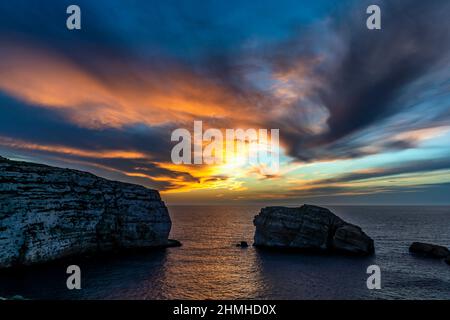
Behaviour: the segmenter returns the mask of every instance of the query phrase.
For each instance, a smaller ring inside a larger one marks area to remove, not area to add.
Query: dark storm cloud
[[[367,2],[361,2],[351,9],[351,14],[345,11],[332,21],[327,27],[331,34],[321,35],[316,33],[314,39],[300,37],[284,46],[277,53],[275,66],[281,70],[288,70],[300,61],[321,53],[324,60],[315,69],[313,75],[322,83],[307,97],[307,101],[298,101],[298,108],[302,109],[302,103],[311,102],[315,104],[325,106],[330,113],[327,122],[328,130],[321,135],[311,135],[287,118],[279,120],[279,125],[288,124],[283,136],[289,147],[292,155],[303,160],[318,158],[323,156],[332,157],[335,152],[337,157],[351,157],[361,155],[356,144],[352,155],[351,144],[342,150],[339,141],[374,125],[381,124],[391,116],[401,112],[408,112],[406,102],[399,100],[403,91],[421,77],[448,65],[450,38],[450,21],[447,16],[450,11],[450,1],[412,1],[391,1],[379,2],[382,12],[382,30],[376,31],[367,30],[365,21]],[[398,149],[409,148],[409,143],[397,142],[397,145],[389,145]],[[433,113],[436,109],[428,111]]]
[[[320,95],[324,102],[333,111],[329,120],[330,132],[325,139],[337,139],[391,114],[397,110],[393,104],[403,89],[415,80],[437,66],[441,59],[446,58],[448,53],[449,30],[450,24],[445,14],[450,8],[448,1],[437,1],[432,3],[421,1],[404,2],[401,7],[397,5],[382,5],[383,21],[383,29],[379,32],[370,31],[364,28],[364,20],[358,18],[352,27],[338,26],[342,38],[347,47],[346,52],[336,69],[327,74],[328,86],[322,91]]]
[[[13,3],[1,2],[0,36],[10,38],[19,37],[55,49],[73,60],[88,73],[105,83],[122,76],[137,86],[144,86],[145,82],[134,70],[139,67],[165,69],[179,62],[226,88],[228,93],[242,102],[236,112],[253,112],[256,124],[281,128],[281,137],[292,156],[302,160],[339,157],[356,157],[366,154],[349,140],[349,136],[376,124],[381,124],[392,115],[402,111],[405,105],[397,102],[403,90],[420,77],[430,72],[448,57],[450,24],[446,14],[450,9],[450,2],[443,0],[428,1],[410,0],[377,2],[382,8],[382,31],[369,31],[365,26],[367,2],[344,2],[341,9],[331,13],[324,29],[316,30],[301,24],[310,19],[301,9],[293,10],[293,2],[283,1],[277,5],[225,4],[199,4],[195,1],[180,5],[156,1],[143,1],[134,7],[119,1],[79,1],[83,14],[83,29],[79,32],[66,32],[65,27],[65,9],[71,1],[46,2],[42,3],[18,0]],[[262,119],[267,112],[278,107],[276,99],[256,88],[245,76],[268,64],[276,71],[290,71],[300,61],[306,61],[320,54],[324,59],[309,76],[316,78],[321,82],[304,100],[297,101],[287,116]],[[320,134],[311,134],[294,113],[301,113],[306,103],[323,106],[329,113],[327,123],[328,130]],[[253,38],[283,39],[287,35],[292,37],[282,45],[277,45],[275,40],[249,51],[241,46]],[[410,142],[392,144],[386,148],[409,148]],[[263,21],[269,12],[274,16],[269,25]],[[110,62],[120,69],[121,74],[116,74]],[[298,35],[292,36],[293,30],[300,30]]]
[[[119,128],[93,129],[80,127],[68,121],[59,114],[45,109],[39,109],[16,101],[0,94],[0,136],[23,140],[32,143],[47,145],[55,145],[87,150],[108,150],[139,151],[150,156],[155,161],[170,161],[170,154],[166,151],[171,149],[170,137],[167,133],[174,129],[170,127],[155,127],[139,126]]]
[[[197,183],[200,181],[187,172],[165,169],[156,163],[170,161],[170,151],[172,142],[167,134],[171,129],[164,127],[131,127],[116,129],[96,129],[82,128],[66,121],[63,117],[48,110],[37,109],[17,102],[7,97],[0,95],[0,145],[11,143],[9,147],[10,151],[5,151],[4,156],[12,156],[19,152],[19,154],[31,154],[38,158],[49,159],[57,165],[64,157],[61,167],[72,163],[76,169],[80,164],[95,172],[103,169],[107,171],[117,172],[115,179],[127,180],[126,174],[130,174],[133,181],[161,190],[165,190],[177,187],[173,181],[180,181]],[[108,150],[126,151],[142,153],[146,158],[129,158],[125,159],[121,158],[95,157],[95,153],[109,152]],[[71,148],[66,155],[58,147]],[[94,152],[92,156],[85,156],[84,153]],[[166,181],[152,179],[163,177]],[[43,150],[36,146],[44,147]]]

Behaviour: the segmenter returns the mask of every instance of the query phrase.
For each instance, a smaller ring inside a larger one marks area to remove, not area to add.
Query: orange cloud
[[[152,162],[151,155],[145,154],[137,151],[119,150],[101,150],[95,151],[69,147],[61,145],[45,144],[41,144],[0,136],[0,146],[22,151],[38,151],[58,156],[63,156],[64,161],[76,163],[84,167],[92,167],[117,173],[121,175],[125,178],[140,178],[148,181],[150,186],[155,182],[164,182],[164,186],[161,191],[168,193],[176,193],[187,192],[195,190],[212,190],[216,189],[233,190],[244,190],[243,182],[238,179],[221,174],[218,166],[196,165],[176,165],[170,162]],[[145,167],[137,167],[127,170],[119,169],[111,166],[98,164],[98,159],[108,159],[141,160],[141,163],[147,163],[161,170],[154,170],[150,175]],[[86,158],[86,160],[72,160],[71,157],[77,157]],[[133,183],[133,179],[128,180]]]
[[[149,156],[137,151],[113,150],[102,150],[98,151],[86,150],[74,148],[58,145],[45,145],[27,142],[22,140],[9,138],[0,136],[0,145],[8,147],[14,149],[31,150],[42,151],[67,155],[84,157],[93,158],[108,158],[131,159],[147,158]]]
[[[436,127],[417,129],[399,133],[395,135],[390,139],[393,141],[402,141],[406,140],[407,141],[420,142],[434,138],[444,135],[450,131],[450,126],[440,126]]]
[[[103,61],[98,74],[94,74],[72,61],[56,53],[41,49],[6,43],[0,43],[2,50],[0,62],[0,89],[8,94],[33,105],[64,111],[78,125],[86,127],[119,127],[130,124],[143,123],[151,125],[210,117],[226,119],[231,118],[235,121],[253,121],[255,114],[247,111],[252,108],[225,88],[193,72],[178,66],[167,66],[162,70],[111,61]],[[109,70],[114,70],[114,74],[108,74]]]

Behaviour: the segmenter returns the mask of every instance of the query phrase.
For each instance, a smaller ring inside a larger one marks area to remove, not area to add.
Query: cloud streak
[[[361,155],[358,144],[352,146],[351,137],[371,128],[373,133],[379,133],[377,126],[383,128],[386,122],[396,115],[406,111],[411,103],[402,95],[420,79],[430,74],[438,74],[443,68],[448,76],[450,54],[449,23],[444,14],[450,9],[449,2],[441,1],[426,3],[418,1],[391,2],[381,2],[383,17],[383,29],[379,31],[370,31],[365,28],[365,16],[361,14],[366,6],[366,2],[356,5],[352,10],[352,15],[342,14],[324,23],[318,27],[319,32],[293,39],[279,48],[275,55],[268,58],[275,68],[292,79],[304,79],[303,75],[296,72],[299,66],[317,56],[320,61],[313,69],[306,82],[310,91],[293,102],[286,115],[279,123],[290,123],[288,133],[284,136],[292,156],[304,160],[338,157],[356,157]],[[297,122],[296,113],[301,113],[306,109],[314,109],[316,113],[326,117],[326,121],[320,121],[323,127],[319,135],[293,123],[291,119]],[[448,118],[448,104],[432,106],[430,112],[444,115]],[[295,88],[290,89],[298,92],[304,91],[305,84],[301,83]],[[428,83],[421,91],[435,87],[436,83]],[[448,93],[448,84],[440,90]],[[347,142],[347,148],[342,148],[342,142]],[[424,126],[434,127],[432,121]],[[399,149],[409,146],[398,144]],[[416,124],[412,123],[408,129],[412,129]]]
[[[65,4],[34,6],[18,0],[17,8],[5,3],[0,4],[5,17],[0,23],[0,147],[19,153],[37,154],[42,157],[66,159],[74,164],[114,173],[124,180],[130,180],[171,192],[194,190],[238,190],[251,195],[248,185],[265,194],[277,185],[280,190],[288,188],[291,171],[264,180],[255,173],[254,168],[176,167],[170,163],[170,133],[177,127],[192,128],[193,120],[203,120],[205,128],[279,128],[286,163],[300,165],[344,159],[359,159],[372,155],[387,155],[399,151],[414,150],[448,135],[450,116],[450,23],[446,15],[450,10],[449,1],[426,2],[417,0],[377,1],[382,9],[382,31],[369,31],[365,26],[367,1],[347,1],[335,9],[330,3],[308,7],[312,12],[292,15],[292,3],[283,1],[263,5],[257,10],[248,10],[248,4],[234,6],[211,4],[204,10],[188,5],[174,6],[167,2],[141,3],[135,6],[116,2],[81,2],[86,18],[82,33],[68,33],[55,24],[64,22],[58,13]],[[363,172],[348,172],[316,183],[296,186],[298,190],[321,189],[324,194],[340,190],[340,184],[415,172],[434,172],[430,154],[431,163],[414,163],[415,168],[386,164],[374,171],[371,165]],[[373,193],[388,190],[388,186],[372,186]],[[262,23],[267,12],[273,12],[273,21]],[[439,161],[443,171],[450,164]],[[307,7],[299,2],[297,12]],[[257,183],[263,183],[266,187],[258,190]],[[34,28],[33,23],[41,24],[41,29]]]

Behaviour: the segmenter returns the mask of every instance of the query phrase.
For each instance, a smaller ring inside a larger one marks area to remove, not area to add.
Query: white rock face
[[[0,268],[4,268],[44,262],[74,255],[119,249],[139,248],[168,245],[168,237],[171,227],[171,222],[168,211],[158,192],[141,186],[111,181],[83,172],[23,162],[11,161],[0,157]]]

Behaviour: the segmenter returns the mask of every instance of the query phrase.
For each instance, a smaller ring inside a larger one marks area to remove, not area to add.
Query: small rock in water
[[[181,247],[182,245],[182,243],[180,241],[172,239],[168,239],[168,242],[167,247]]]
[[[447,257],[444,261],[449,265],[450,265],[450,255],[448,256]]]
[[[245,241],[241,241],[240,243],[236,244],[236,248],[237,247],[245,248],[248,247],[248,243]]]
[[[412,253],[419,254],[427,257],[439,259],[445,258],[449,256],[450,256],[450,252],[448,248],[441,246],[432,244],[417,242],[413,242],[408,250]]]

